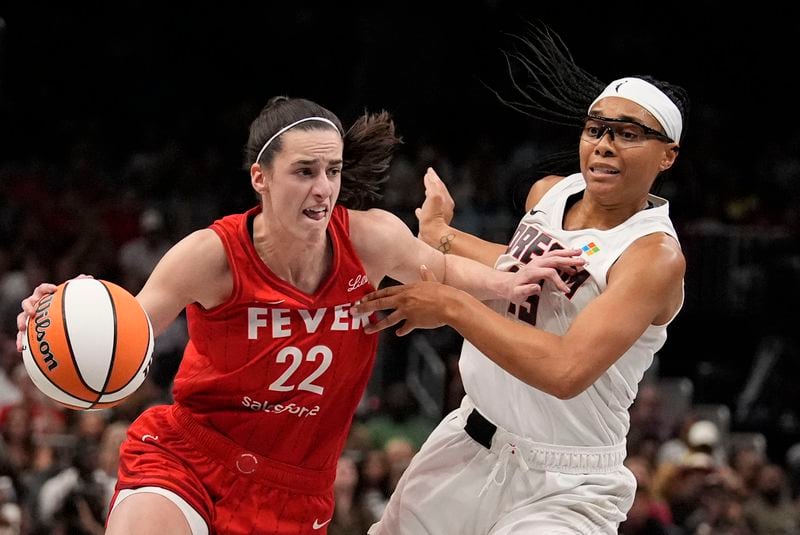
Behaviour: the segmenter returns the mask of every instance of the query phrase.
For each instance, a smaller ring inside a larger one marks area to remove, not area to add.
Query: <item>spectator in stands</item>
[[[152,207],[142,212],[139,221],[140,236],[123,244],[118,253],[118,262],[120,266],[123,286],[131,292],[136,293],[140,290],[158,262],[173,244],[167,237],[164,218],[160,211]]]
[[[328,528],[328,535],[363,535],[372,523],[377,519],[365,505],[363,498],[362,486],[356,462],[350,456],[344,455],[339,458],[334,485],[334,493],[335,505],[333,517]]]
[[[745,503],[745,514],[757,535],[788,535],[800,533],[800,508],[793,502],[783,469],[777,464],[766,464],[760,468],[756,481],[756,486],[753,493]]]

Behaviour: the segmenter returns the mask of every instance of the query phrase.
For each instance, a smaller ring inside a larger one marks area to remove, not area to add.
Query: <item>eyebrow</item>
[[[645,125],[638,118],[631,116],[626,115],[622,115],[618,117],[613,117],[607,116],[600,112],[593,111],[588,114],[588,118],[589,117],[600,120],[606,120],[617,121],[630,122]]]
[[[667,135],[662,132],[663,127],[661,125],[654,127],[646,124],[638,118],[633,116],[625,115],[624,114],[618,117],[609,117],[602,114],[602,111],[592,111],[586,116],[599,120],[603,120],[628,122],[638,124],[644,126],[662,134],[663,135]]]
[[[308,166],[315,165],[321,161],[318,159],[310,159],[308,160],[297,160],[291,164],[294,165],[304,165]],[[328,161],[328,165],[341,165],[343,162],[342,158]]]
[[[610,117],[604,116],[596,112],[590,112],[587,116],[588,118],[601,121],[612,122],[627,122],[639,125],[651,130],[668,139],[670,138],[662,131],[663,127],[661,126],[656,127],[650,126],[642,122],[636,117],[626,115],[622,115],[619,117]]]

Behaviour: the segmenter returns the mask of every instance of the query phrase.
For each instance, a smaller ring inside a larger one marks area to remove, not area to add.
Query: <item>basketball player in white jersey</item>
[[[581,127],[576,129],[580,172],[564,176],[548,176],[536,182],[527,196],[526,211],[507,247],[486,242],[450,227],[454,204],[444,185],[431,169],[425,176],[426,200],[419,212],[421,238],[446,252],[470,257],[504,270],[516,270],[534,257],[555,249],[583,249],[584,267],[564,269],[561,277],[571,289],[565,294],[546,281],[541,292],[520,307],[505,301],[482,302],[432,280],[380,290],[366,297],[358,312],[395,309],[373,328],[384,329],[402,322],[396,334],[403,335],[414,329],[452,325],[465,339],[459,364],[466,393],[461,407],[446,417],[427,440],[399,483],[381,521],[371,528],[370,535],[429,535],[615,534],[632,504],[637,483],[624,465],[630,408],[642,376],[665,341],[667,327],[682,306],[685,261],[669,215],[668,202],[649,193],[657,176],[675,163],[688,104],[684,89],[646,77],[625,77],[605,86],[573,64],[568,54],[553,54],[557,42],[544,32],[529,43],[540,51],[531,62],[560,62],[534,71],[554,73],[546,80],[564,97],[553,99],[562,114],[580,115]],[[583,88],[585,101],[574,89]]]

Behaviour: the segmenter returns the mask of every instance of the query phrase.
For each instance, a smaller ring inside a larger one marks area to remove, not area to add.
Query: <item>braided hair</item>
[[[608,85],[578,65],[561,37],[546,25],[529,24],[527,33],[523,35],[510,35],[515,45],[511,51],[503,50],[511,84],[516,95],[512,98],[503,96],[496,90],[489,88],[503,104],[530,117],[550,123],[573,127],[581,127],[592,102]],[[555,174],[568,174],[576,171],[579,167],[577,151],[571,148],[544,156],[537,162],[536,169],[538,175]],[[659,89],[675,103],[681,114],[685,133],[689,110],[688,92],[682,87],[655,78],[649,75],[636,75]]]

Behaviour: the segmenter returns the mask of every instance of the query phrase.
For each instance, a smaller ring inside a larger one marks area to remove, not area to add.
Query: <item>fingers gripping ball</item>
[[[71,280],[59,286],[55,292],[42,298],[37,305],[36,312],[28,321],[26,338],[23,348],[24,365],[34,384],[50,398],[69,408],[83,410],[108,408],[120,403],[141,385],[149,371],[154,344],[152,327],[146,313],[133,295],[121,287],[106,281],[88,278]]]

